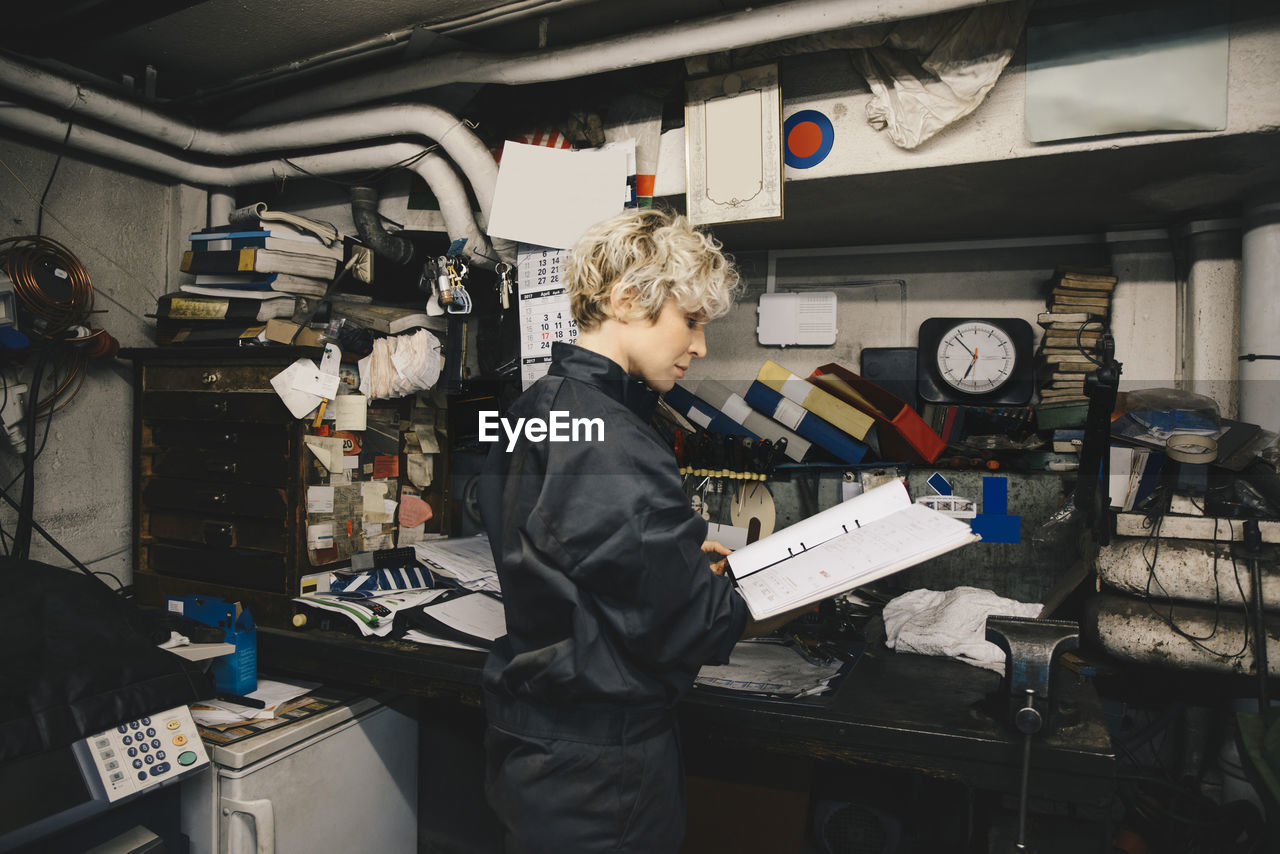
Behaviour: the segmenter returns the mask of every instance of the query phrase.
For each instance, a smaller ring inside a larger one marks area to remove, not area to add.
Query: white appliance
[[[204,773],[183,783],[182,829],[191,841],[191,854],[314,854],[324,852],[379,850],[390,852],[416,851],[418,796],[418,733],[416,719],[372,698],[358,698],[336,707],[228,745],[207,745],[212,765]]]

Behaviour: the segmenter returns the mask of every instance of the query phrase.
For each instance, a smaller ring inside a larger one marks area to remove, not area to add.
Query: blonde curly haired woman
[[[491,447],[478,494],[502,586],[508,633],[491,651],[483,675],[489,726],[486,737],[488,797],[505,828],[510,852],[678,851],[685,827],[684,785],[673,708],[705,663],[724,663],[741,636],[768,632],[796,615],[754,624],[729,580],[712,569],[709,556],[727,555],[725,547],[706,540],[707,523],[691,509],[672,453],[649,424],[659,397],[708,352],[704,325],[731,310],[740,281],[715,239],[693,228],[684,217],[657,210],[631,210],[591,228],[571,251],[565,272],[572,313],[580,331],[576,344],[554,344],[550,371],[511,404],[506,419],[600,419],[604,435],[586,432],[576,441],[534,441],[526,430],[517,441]]]

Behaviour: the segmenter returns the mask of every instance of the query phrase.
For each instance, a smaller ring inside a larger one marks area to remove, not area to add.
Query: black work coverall
[[[658,396],[611,360],[573,345],[555,344],[551,369],[510,407],[505,419],[549,418],[552,411],[603,422],[603,441],[534,442],[521,438],[509,452],[505,436],[491,448],[479,488],[480,510],[490,537],[503,592],[508,632],[489,654],[483,676],[489,725],[486,740],[489,800],[507,828],[507,850],[523,852],[677,852],[684,832],[684,782],[671,709],[704,663],[724,663],[745,628],[746,606],[727,579],[713,574],[702,548],[707,523],[691,510],[672,453],[649,424]]]

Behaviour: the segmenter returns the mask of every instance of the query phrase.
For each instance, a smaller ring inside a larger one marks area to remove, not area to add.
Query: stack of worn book
[[[344,255],[342,239],[332,238],[326,243],[322,237],[285,224],[260,222],[251,226],[228,225],[205,229],[190,235],[191,248],[183,254],[180,270],[194,275],[194,282],[182,286],[183,291],[224,296],[227,291],[260,293],[278,292],[316,296],[323,294],[338,272]],[[235,296],[250,296],[250,293],[236,293]]]
[[[156,340],[161,346],[182,343],[229,343],[259,337],[269,320],[307,315],[337,276],[348,251],[342,235],[328,224],[287,212],[269,211],[263,203],[233,212],[231,224],[203,229],[189,235],[190,249],[184,253],[179,269],[192,278],[180,285],[179,292],[161,295],[156,309]]]
[[[179,291],[160,295],[155,313],[157,346],[168,346],[180,344],[203,345],[237,344],[242,341],[259,340],[269,322],[279,320],[287,321],[296,315],[309,315],[317,298],[267,291],[262,298],[206,295]]]
[[[1117,281],[1115,276],[1103,273],[1071,270],[1057,271],[1051,283],[1046,312],[1038,315],[1038,322],[1045,330],[1039,346],[1037,384],[1041,404],[1063,404],[1088,402],[1085,390],[1085,376],[1097,368],[1096,348],[1101,337],[1109,327],[1112,293]]]

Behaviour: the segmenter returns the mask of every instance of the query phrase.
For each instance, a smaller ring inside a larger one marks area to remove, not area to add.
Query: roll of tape
[[[1186,433],[1174,433],[1167,438],[1165,447],[1168,458],[1176,462],[1194,464],[1208,464],[1217,460],[1218,446],[1215,438],[1198,434]]]

